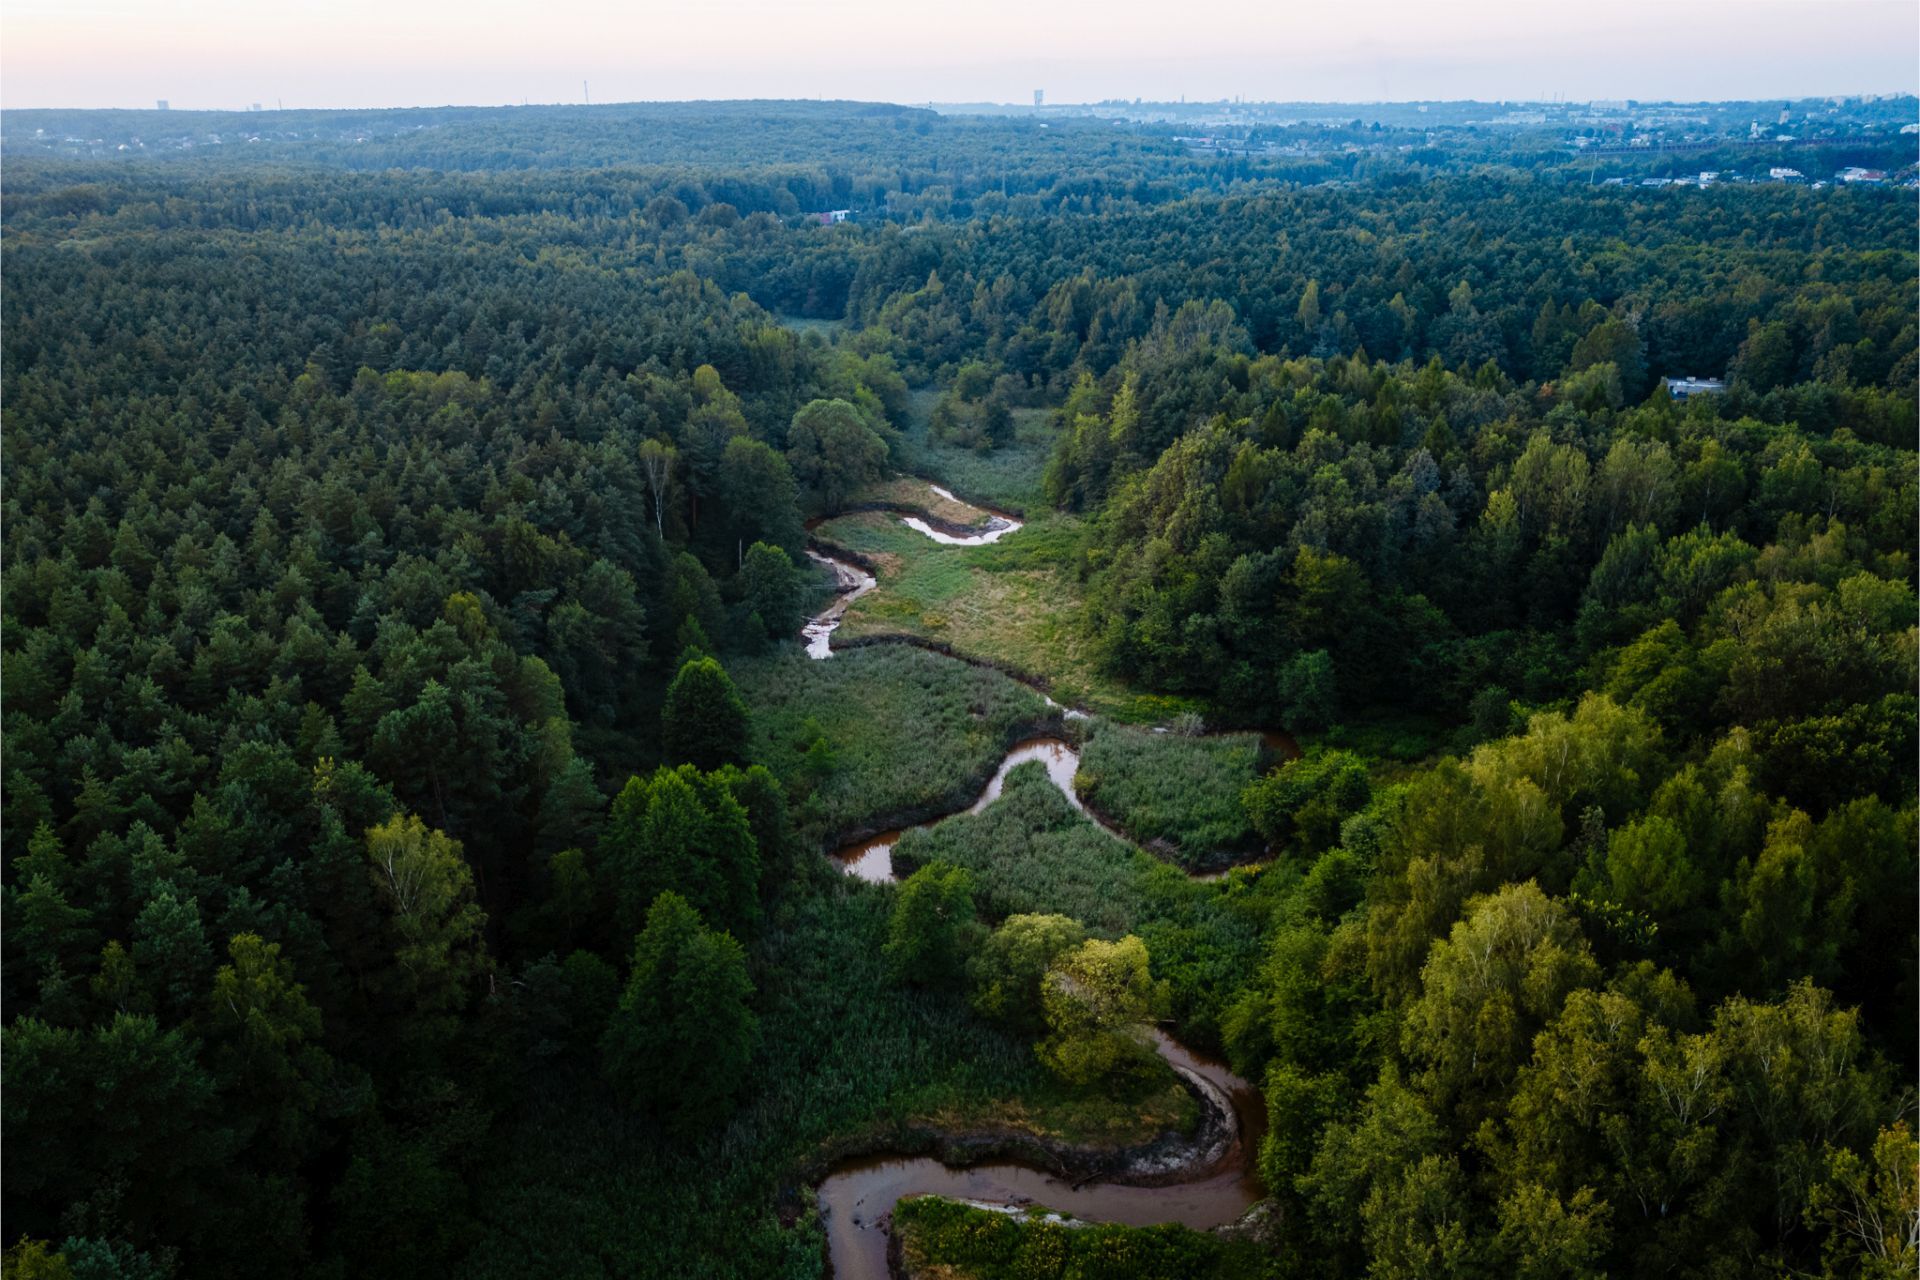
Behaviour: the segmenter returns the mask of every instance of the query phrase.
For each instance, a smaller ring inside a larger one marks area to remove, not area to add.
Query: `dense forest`
[[[1193,155],[1165,133],[858,105],[676,108],[665,121],[558,109],[446,113],[183,159],[36,156],[17,135],[42,114],[59,128],[158,129],[157,113],[9,113],[0,304],[4,396],[4,1183],[8,1277],[820,1275],[826,1266],[816,1184],[838,1155],[972,1127],[1092,1145],[1189,1123],[1192,1105],[1137,1028],[1150,1019],[1220,1056],[1265,1095],[1264,1226],[1224,1234],[1106,1226],[1083,1233],[943,1202],[903,1201],[908,1261],[925,1275],[1910,1275],[1916,1232],[1916,268],[1908,194],[1756,185],[1686,193],[1597,187],[1560,161],[1499,164],[1489,150],[1283,161]],[[1114,695],[1120,718],[1070,721],[1017,678],[1028,652],[969,643],[804,656],[799,631],[833,588],[808,552],[873,539],[882,603],[907,624],[958,610],[980,574],[1029,575],[1053,608],[1042,636]],[[1082,791],[1135,849],[1017,769],[993,806],[902,838],[897,885],[869,885],[822,856],[847,840],[963,809],[1014,742],[1042,729],[1074,737]],[[1030,522],[992,547],[887,543],[898,472]],[[1286,730],[1304,750],[1198,736],[1201,726]],[[1723,392],[1670,397],[1663,378],[1726,380]],[[1250,864],[1191,878],[1197,850]]]

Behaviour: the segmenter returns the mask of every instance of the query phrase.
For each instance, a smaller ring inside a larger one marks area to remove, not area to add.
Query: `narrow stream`
[[[809,558],[829,568],[835,576],[835,596],[826,609],[812,618],[802,629],[809,657],[815,659],[831,658],[830,635],[837,629],[846,610],[853,602],[877,586],[877,579],[857,566],[818,553],[808,548],[806,553]]]
[[[1259,1091],[1217,1061],[1188,1049],[1156,1030],[1157,1051],[1204,1095],[1229,1107],[1234,1123],[1229,1143],[1217,1157],[1190,1172],[1191,1179],[1167,1186],[1134,1186],[1102,1181],[1077,1187],[1039,1169],[1016,1162],[998,1162],[957,1169],[929,1157],[865,1157],[842,1162],[820,1185],[817,1197],[826,1222],[832,1276],[837,1280],[886,1280],[888,1231],[892,1207],[904,1197],[932,1194],[988,1205],[1036,1205],[1089,1221],[1141,1226],[1173,1222],[1204,1230],[1233,1222],[1265,1194],[1255,1175],[1253,1158],[1265,1127],[1265,1106]]]
[[[815,660],[832,657],[830,635],[839,626],[848,606],[877,586],[877,580],[859,566],[825,555],[810,548],[805,552],[809,559],[830,569],[835,576],[835,595],[828,607],[809,620],[802,630],[809,656]],[[953,535],[935,528],[922,518],[914,516],[901,517],[902,523],[938,543],[951,546],[978,546],[991,544],[1023,527],[1022,521],[995,513],[986,513],[990,517],[980,533],[969,535]],[[959,502],[949,490],[937,485],[928,485],[930,492],[948,501]]]
[[[901,522],[944,546],[978,546],[991,544],[1023,527],[1021,522],[1007,517],[993,516],[987,526],[979,533],[971,535],[955,535],[946,533],[933,527],[920,517],[904,516]]]
[[[1036,759],[1044,764],[1049,778],[1077,811],[1089,813],[1072,787],[1080,763],[1077,749],[1061,739],[1044,736],[1019,741],[1006,755],[978,798],[963,812],[976,815],[1000,797],[1008,774],[1019,765]],[[891,852],[897,842],[911,827],[885,831],[845,845],[831,853],[847,873],[877,884],[894,881]],[[929,827],[952,815],[943,816],[915,826]]]

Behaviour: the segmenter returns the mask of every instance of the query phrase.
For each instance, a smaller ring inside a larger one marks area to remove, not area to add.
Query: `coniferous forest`
[[[865,1157],[1024,1164],[1076,1187],[1228,1124],[1246,1200],[1217,1223],[981,1209],[961,1196],[901,1198],[887,1225],[895,1275],[927,1277],[1902,1277],[1918,1266],[1916,939],[1916,255],[1910,190],[1776,185],[1607,186],[1549,140],[1485,135],[1274,156],[1195,153],[1167,127],[804,103],[418,113],[300,113],[250,147],[239,115],[172,122],[200,146],[115,151],[158,113],[8,112],[0,251],[3,450],[4,1221],[7,1280],[464,1276],[848,1277],[832,1187]],[[1238,1124],[1148,1028],[1248,1085]],[[875,884],[831,855],[901,828]],[[832,605],[840,625],[812,658],[801,627]],[[1913,168],[1884,136],[1862,153]],[[1677,398],[1666,377],[1726,383]]]

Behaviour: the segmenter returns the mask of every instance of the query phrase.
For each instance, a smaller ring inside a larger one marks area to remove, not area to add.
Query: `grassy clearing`
[[[1055,438],[1051,411],[1044,409],[1014,409],[1015,440],[985,453],[930,440],[926,426],[939,393],[930,389],[912,393],[910,424],[902,434],[898,460],[904,470],[933,479],[961,496],[996,508],[1037,516],[1047,505],[1041,479]]]
[[[1011,744],[1048,720],[1050,713],[1038,695],[1004,675],[903,645],[850,649],[825,660],[809,660],[797,647],[786,646],[771,656],[735,661],[729,669],[753,714],[753,758],[790,783],[801,780],[813,729],[824,735],[836,760],[800,816],[812,835],[825,837],[919,820],[969,804]]]
[[[1280,1259],[1252,1241],[1227,1238],[1174,1225],[1136,1228],[1088,1224],[1074,1227],[1013,1217],[936,1197],[921,1197],[902,1201],[894,1210],[893,1229],[900,1241],[905,1274],[911,1280],[998,1280],[1002,1277],[1062,1277],[1123,1276],[1131,1280],[1260,1280],[1281,1274]]]
[[[1068,1091],[1038,1065],[1027,1043],[973,1017],[961,996],[904,989],[888,977],[881,954],[892,896],[834,881],[783,901],[752,953],[761,1035],[752,1074],[753,1091],[725,1127],[691,1143],[670,1142],[619,1105],[595,1072],[590,1055],[557,1059],[548,1088],[531,1093],[482,1166],[480,1239],[464,1273],[478,1280],[532,1275],[753,1278],[819,1277],[825,1237],[811,1218],[785,1228],[775,1214],[780,1203],[799,1209],[795,1172],[836,1141],[936,1122],[956,1128],[1002,1124],[1073,1142],[1135,1143],[1162,1131],[1175,1100],[1106,1100]]]
[[[908,528],[889,514],[866,512],[828,520],[815,531],[824,540],[866,555],[877,564],[880,587],[849,609],[842,631],[849,636],[903,632],[942,641],[960,652],[1001,662],[1046,679],[1058,700],[1136,724],[1161,722],[1193,707],[1187,700],[1135,692],[1096,668],[1080,623],[1083,592],[1075,571],[1083,530],[1076,517],[1044,515],[997,543],[978,547],[945,547]]]
[[[1242,789],[1259,775],[1263,749],[1260,737],[1252,733],[1197,737],[1155,733],[1095,720],[1089,727],[1076,785],[1089,804],[1112,819],[1137,840],[1162,848],[1188,866],[1206,866],[1256,849],[1260,843],[1240,801]]]
[[[847,322],[843,319],[814,318],[789,315],[777,315],[776,320],[782,326],[802,335],[816,334],[830,343],[847,328]]]
[[[898,462],[905,470],[941,484],[965,499],[1024,515],[1026,527],[998,542],[984,547],[945,547],[907,528],[889,513],[856,513],[824,522],[816,531],[822,539],[867,555],[879,565],[881,586],[850,609],[842,631],[846,636],[905,633],[941,641],[959,652],[996,661],[1046,679],[1057,699],[1132,723],[1161,723],[1196,706],[1188,700],[1137,692],[1095,668],[1081,624],[1083,591],[1077,572],[1084,527],[1078,518],[1048,510],[1041,482],[1054,434],[1049,410],[1015,410],[1016,440],[986,454],[929,440],[926,424],[939,394],[924,389],[913,394],[910,426],[902,434]],[[902,502],[961,525],[977,520],[972,508],[945,503],[927,491],[923,480],[896,478],[863,493],[860,500]]]
[[[945,498],[934,492],[928,481],[910,476],[895,475],[864,488],[855,495],[850,504],[856,506],[863,503],[890,503],[922,510],[939,522],[966,528],[984,528],[993,518],[990,514],[966,502]]]

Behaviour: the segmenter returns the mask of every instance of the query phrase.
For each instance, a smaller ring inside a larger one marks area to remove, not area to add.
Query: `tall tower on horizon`
[[[1033,92],[1033,104],[1035,108],[1042,107],[1044,102],[1044,89],[1035,89]]]

